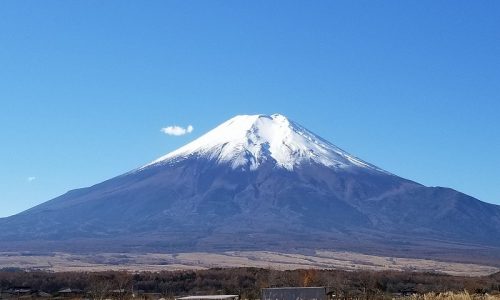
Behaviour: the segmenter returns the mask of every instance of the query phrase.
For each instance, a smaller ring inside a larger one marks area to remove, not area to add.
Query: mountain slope
[[[349,154],[281,115],[238,116],[226,122],[189,144],[145,166],[91,187],[73,191],[12,217],[0,219],[0,248],[25,249],[32,247],[75,251],[79,249],[95,250],[172,251],[209,251],[250,249],[267,250],[318,249],[348,249],[367,252],[398,253],[411,256],[438,255],[452,252],[461,257],[472,248],[484,251],[494,258],[500,254],[500,208],[447,188],[429,188],[386,172]]]

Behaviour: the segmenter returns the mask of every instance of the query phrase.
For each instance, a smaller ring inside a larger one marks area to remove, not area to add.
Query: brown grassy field
[[[233,252],[207,253],[202,252],[169,254],[161,253],[134,254],[130,253],[106,253],[95,255],[72,254],[64,253],[41,254],[33,253],[0,253],[0,268],[11,267],[29,270],[64,271],[101,271],[112,270],[145,271],[180,270],[207,269],[217,267],[246,267],[269,268],[280,270],[306,269],[310,268],[317,269],[366,270],[381,271],[385,270],[404,271],[419,271],[444,273],[452,275],[479,276],[491,274],[500,271],[497,267],[483,265],[451,262],[444,262],[435,260],[404,258],[368,255],[353,252],[335,251],[318,251],[311,255],[272,252],[268,251],[247,251]]]
[[[402,297],[401,299],[410,300],[500,300],[500,295],[480,294],[471,294],[466,291],[462,292],[455,292],[433,293],[428,293],[420,295],[417,294],[406,297]]]

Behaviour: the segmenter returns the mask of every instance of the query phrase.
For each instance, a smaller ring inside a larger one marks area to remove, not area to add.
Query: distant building
[[[64,297],[76,297],[81,295],[84,293],[83,290],[77,289],[66,288],[57,292],[58,295]]]
[[[176,298],[176,300],[239,300],[239,295],[200,295],[196,296],[189,296]]]
[[[262,300],[327,300],[327,295],[325,287],[286,287],[284,288],[266,288],[262,289]]]
[[[0,289],[0,299],[14,299],[27,298],[31,298],[31,293],[33,292],[30,288],[22,287],[15,287],[7,290],[4,290]]]
[[[51,294],[41,291],[40,290],[37,294],[38,297],[41,298],[51,298],[52,296]]]

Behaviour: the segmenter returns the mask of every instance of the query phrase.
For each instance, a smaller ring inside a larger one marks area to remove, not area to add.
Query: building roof
[[[282,289],[325,289],[325,287],[272,287],[268,288],[262,288],[265,289],[277,289],[275,290]]]
[[[83,291],[79,289],[75,289],[67,288],[65,289],[63,289],[58,292],[59,293],[80,293]]]
[[[236,298],[240,296],[238,295],[200,295],[198,296],[189,296],[177,298],[175,299],[179,300],[222,300]]]

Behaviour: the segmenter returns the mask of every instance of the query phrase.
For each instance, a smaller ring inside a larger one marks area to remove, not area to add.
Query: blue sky
[[[142,165],[186,143],[234,115],[282,113],[345,150],[391,172],[430,186],[449,186],[487,202],[500,203],[500,1],[127,1],[0,1],[0,216],[12,215],[75,188],[89,186]],[[189,126],[195,127],[191,133],[180,136],[167,136],[159,130],[170,125]]]

